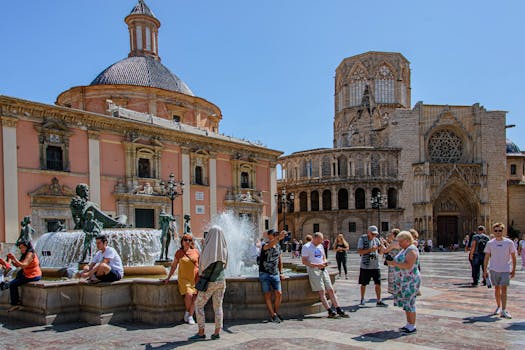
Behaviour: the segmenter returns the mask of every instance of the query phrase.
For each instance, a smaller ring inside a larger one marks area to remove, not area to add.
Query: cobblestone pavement
[[[357,283],[358,265],[358,254],[350,253],[348,264],[350,270],[349,279],[337,280],[336,287],[340,302],[350,314],[349,319],[327,319],[325,313],[304,316],[303,318],[286,320],[281,324],[270,323],[266,321],[256,322],[226,323],[220,340],[210,340],[193,343],[187,341],[187,337],[195,333],[197,327],[183,324],[158,328],[140,324],[116,324],[100,326],[90,326],[82,323],[53,326],[35,326],[7,323],[0,324],[0,349],[171,349],[175,348],[208,349],[337,349],[525,349],[525,271],[521,271],[521,259],[518,258],[518,272],[509,289],[508,309],[513,316],[512,320],[490,315],[495,308],[492,289],[484,287],[470,288],[470,267],[463,252],[424,254],[421,259],[423,278],[422,296],[417,300],[417,333],[408,335],[401,334],[397,329],[405,324],[404,311],[394,307],[386,291],[386,280],[384,284],[383,298],[390,306],[386,308],[375,308],[375,295],[372,284],[367,290],[367,305],[359,308],[359,287]],[[208,333],[214,328],[210,322],[207,326]],[[386,278],[386,270],[381,273]]]

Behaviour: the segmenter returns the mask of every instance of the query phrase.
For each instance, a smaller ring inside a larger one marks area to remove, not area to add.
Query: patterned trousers
[[[204,329],[205,325],[205,314],[204,307],[210,298],[212,298],[214,314],[215,316],[215,328],[218,329],[222,328],[223,324],[223,307],[222,307],[224,295],[226,287],[226,281],[218,281],[216,282],[209,282],[207,290],[205,292],[199,291],[195,302],[195,306],[197,322],[199,329]]]

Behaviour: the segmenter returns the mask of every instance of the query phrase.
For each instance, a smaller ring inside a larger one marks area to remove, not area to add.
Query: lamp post
[[[175,181],[175,177],[173,173],[170,173],[169,178],[169,180],[165,183],[164,187],[165,191],[165,196],[171,199],[171,215],[174,216],[174,202],[175,198],[183,194],[183,189],[184,183],[181,181]]]
[[[372,195],[371,200],[371,204],[372,208],[376,208],[378,211],[378,229],[380,233],[382,229],[381,225],[380,210],[386,200],[385,196],[382,196],[380,191],[379,191],[374,195]]]
[[[281,191],[281,200],[283,216],[283,230],[287,231],[286,218],[286,211],[288,206],[293,203],[294,197],[294,193],[290,193],[289,197],[288,199],[287,193],[285,188],[284,187]],[[275,194],[276,201],[277,200],[279,199],[279,194]]]

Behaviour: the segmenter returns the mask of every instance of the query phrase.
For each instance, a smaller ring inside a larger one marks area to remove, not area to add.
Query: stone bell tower
[[[388,147],[385,129],[387,128],[390,116],[396,108],[410,108],[410,69],[408,60],[401,53],[377,52],[369,52],[344,59],[336,69],[335,88],[334,148],[349,147]]]

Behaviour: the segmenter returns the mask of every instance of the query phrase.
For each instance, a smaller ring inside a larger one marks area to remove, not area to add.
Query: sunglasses
[[[194,240],[185,238],[182,240],[185,242],[191,242]]]

